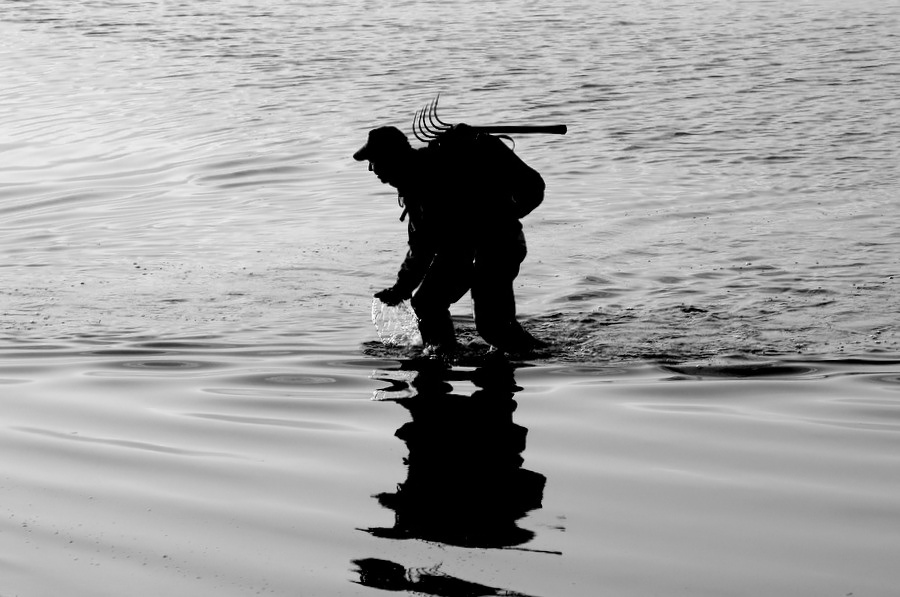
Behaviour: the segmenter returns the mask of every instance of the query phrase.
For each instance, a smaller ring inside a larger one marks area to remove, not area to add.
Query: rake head
[[[413,133],[418,140],[426,143],[438,138],[442,134],[452,129],[453,125],[448,124],[440,120],[437,114],[437,109],[440,93],[431,102],[421,109],[417,111],[414,118],[412,127]]]

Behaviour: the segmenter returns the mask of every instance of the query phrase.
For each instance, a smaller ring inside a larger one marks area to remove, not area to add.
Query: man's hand
[[[449,130],[441,134],[442,143],[447,143],[466,147],[475,140],[478,134],[472,127],[464,123],[454,124]]]
[[[376,292],[374,296],[387,306],[395,306],[401,303],[407,298],[402,295],[402,293],[393,287]]]
[[[465,123],[459,123],[451,126],[451,132],[455,135],[459,137],[467,137],[472,138],[477,135],[476,131],[469,125]]]

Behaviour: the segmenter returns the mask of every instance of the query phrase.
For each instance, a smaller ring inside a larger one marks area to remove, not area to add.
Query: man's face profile
[[[398,179],[398,175],[400,168],[399,162],[395,159],[387,157],[381,157],[375,160],[370,160],[369,165],[369,170],[373,172],[383,184],[390,184],[396,186]]]

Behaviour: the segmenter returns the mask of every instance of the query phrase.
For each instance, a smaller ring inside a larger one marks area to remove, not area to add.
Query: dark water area
[[[534,597],[596,595],[895,595],[900,544],[900,389],[898,181],[900,86],[900,10],[891,1],[835,2],[490,2],[80,2],[0,2],[0,561],[0,595],[11,595],[514,595]],[[414,113],[441,92],[441,118],[471,124],[568,124],[567,136],[518,136],[515,151],[543,174],[548,186],[546,202],[523,221],[530,249],[516,286],[520,319],[551,347],[528,358],[505,360],[488,355],[474,332],[468,296],[453,308],[464,351],[449,365],[420,358],[417,349],[382,346],[370,319],[372,293],[392,283],[407,242],[395,196],[351,157],[373,125],[391,124],[409,132]]]

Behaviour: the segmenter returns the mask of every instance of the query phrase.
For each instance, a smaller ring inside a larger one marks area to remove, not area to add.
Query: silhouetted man
[[[526,352],[542,344],[523,329],[517,320],[513,282],[526,255],[526,244],[520,220],[542,202],[545,186],[541,175],[528,166],[499,139],[458,124],[424,148],[413,150],[403,132],[394,127],[380,127],[369,132],[367,143],[352,156],[358,161],[369,160],[369,168],[382,182],[396,188],[403,211],[401,221],[408,215],[409,248],[394,285],[374,295],[386,304],[395,305],[410,298],[427,351],[440,353],[452,351],[456,341],[449,308],[471,289],[477,331],[486,342],[504,352],[519,353]]]

